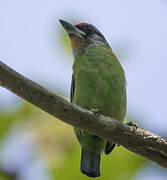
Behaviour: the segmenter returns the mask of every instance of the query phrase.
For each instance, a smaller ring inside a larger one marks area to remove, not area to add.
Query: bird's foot
[[[131,126],[133,129],[133,131],[136,131],[138,127],[137,124],[131,121],[127,123],[126,124],[126,125]]]
[[[101,113],[99,109],[91,109],[91,110],[96,116],[97,118]]]

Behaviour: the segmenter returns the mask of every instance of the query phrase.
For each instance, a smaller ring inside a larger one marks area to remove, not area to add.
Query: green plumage
[[[111,117],[119,121],[123,121],[125,117],[126,111],[126,83],[124,75],[124,71],[122,67],[117,59],[108,46],[93,46],[88,48],[78,55],[75,59],[73,66],[73,85],[71,95],[71,99],[72,103],[87,109],[98,109],[103,115]],[[96,177],[100,175],[99,167],[100,165],[100,155],[104,150],[106,146],[106,140],[90,134],[83,132],[76,128],[74,129],[76,136],[82,147],[81,171],[91,177]],[[110,145],[108,143],[108,148]]]
[[[104,115],[111,117],[119,121],[123,121],[125,117],[126,111],[126,81],[124,75],[124,70],[115,56],[112,51],[104,37],[96,27],[90,24],[86,23],[81,23],[73,25],[65,21],[60,19],[61,24],[67,32],[71,41],[72,48],[75,59],[73,66],[73,71],[71,87],[70,100],[73,103],[89,110],[95,109]],[[103,151],[108,154],[113,150],[116,144],[101,138],[78,129],[74,127],[74,130],[78,140],[80,143],[82,148],[81,163],[81,171],[88,176],[92,177],[96,177],[100,176],[100,161],[101,155]]]

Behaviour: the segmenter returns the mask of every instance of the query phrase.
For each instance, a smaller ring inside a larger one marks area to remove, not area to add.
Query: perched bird
[[[71,41],[72,50],[74,55],[75,59],[73,66],[73,73],[72,78],[70,98],[71,102],[81,107],[85,108],[89,110],[95,109],[105,116],[108,116],[122,122],[125,118],[127,102],[126,97],[126,82],[123,69],[103,35],[97,30],[95,26],[85,23],[81,23],[73,25],[63,20],[60,20],[61,25],[62,25],[68,34]],[[100,161],[101,155],[103,151],[108,154],[112,151],[116,144],[96,136],[74,127],[74,131],[79,142],[82,148],[81,163],[81,172],[85,174],[90,177],[96,177],[100,176]]]

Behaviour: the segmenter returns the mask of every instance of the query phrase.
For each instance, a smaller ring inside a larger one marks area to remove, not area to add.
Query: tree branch
[[[151,160],[162,166],[167,168],[167,141],[161,137],[157,135],[143,129],[138,128],[135,131],[134,128],[111,118],[102,116],[102,115],[97,116],[92,112],[77,106],[70,103],[41,86],[18,73],[0,61],[0,85],[6,88],[44,111],[52,115],[69,124],[77,127],[99,136],[106,139],[110,140],[123,146],[127,149],[135,153],[143,156],[150,160]]]

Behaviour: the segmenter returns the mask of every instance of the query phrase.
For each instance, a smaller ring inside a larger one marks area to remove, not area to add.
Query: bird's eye
[[[93,32],[91,28],[88,28],[87,31],[88,36],[89,35],[93,34]]]

